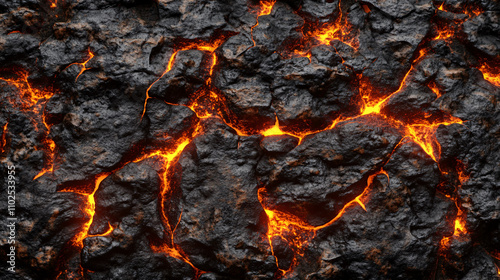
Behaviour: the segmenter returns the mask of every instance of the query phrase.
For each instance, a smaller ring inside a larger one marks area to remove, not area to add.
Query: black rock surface
[[[0,279],[218,279],[434,279],[500,279],[500,2],[493,0],[470,1],[454,0],[334,0],[330,1],[310,0],[0,0],[0,168],[1,180]],[[11,247],[15,246],[15,272],[9,271]],[[15,231],[6,227],[14,221]]]

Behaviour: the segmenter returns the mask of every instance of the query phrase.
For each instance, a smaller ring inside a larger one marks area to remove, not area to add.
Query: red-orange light
[[[484,79],[496,86],[499,87],[500,87],[500,68],[497,68],[491,67],[485,64],[482,64],[478,69],[482,72]]]
[[[6,143],[7,141],[6,137],[7,131],[8,121],[3,127],[1,140],[0,145],[0,154],[2,154],[5,150]]]

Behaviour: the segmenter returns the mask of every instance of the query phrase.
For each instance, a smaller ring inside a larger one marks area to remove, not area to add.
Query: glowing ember
[[[276,0],[261,0],[259,10],[257,16],[256,23],[255,25],[251,27],[251,38],[253,42],[253,45],[255,48],[256,44],[253,38],[253,29],[257,26],[259,25],[258,17],[265,15],[269,15],[271,12],[273,7],[276,2]]]
[[[190,137],[186,138],[180,139],[174,150],[158,150],[134,160],[135,163],[149,158],[156,157],[162,161],[163,165],[162,171],[160,175],[161,183],[159,196],[161,201],[159,202],[161,217],[168,238],[163,244],[151,244],[151,247],[154,252],[162,253],[181,260],[189,264],[196,271],[198,276],[204,272],[195,267],[191,262],[188,257],[178,245],[174,243],[174,236],[176,228],[172,228],[167,215],[165,207],[167,200],[171,198],[172,192],[169,179],[173,172],[171,167],[176,164],[179,156],[188,144],[199,134],[200,134],[202,129],[198,123],[198,126]]]
[[[89,216],[89,220],[83,225],[79,233],[73,237],[72,242],[75,246],[79,248],[83,248],[83,240],[88,237],[88,232],[93,220],[95,213],[95,205],[94,194],[98,189],[101,182],[106,178],[107,178],[110,173],[104,173],[96,176],[93,190],[90,194],[80,193],[87,197],[87,202],[84,206],[84,213]],[[69,191],[78,193],[78,190],[67,190]]]
[[[92,237],[107,236],[111,234],[115,228],[108,223],[108,230],[105,232],[101,234],[97,234],[91,235],[87,234],[87,237]],[[94,212],[95,214],[95,211]]]
[[[436,162],[439,160],[441,152],[441,147],[435,136],[436,131],[440,125],[462,124],[463,123],[460,119],[449,116],[450,120],[446,122],[426,122],[406,125],[406,136],[410,137],[414,142],[421,146],[424,151]]]
[[[273,7],[276,2],[276,0],[262,0],[261,3],[260,12],[259,10],[258,16],[269,15],[271,12]]]
[[[436,31],[438,32],[438,35],[433,39],[435,40],[439,40],[439,39],[443,40],[447,40],[453,37],[455,32],[454,31],[454,30],[450,28],[448,29],[440,30]]]
[[[170,57],[166,68],[159,78],[154,81],[148,88],[146,91],[146,97],[144,103],[141,120],[146,112],[147,102],[150,97],[149,92],[152,87],[156,83],[168,73],[172,69],[175,57],[179,51],[190,50],[198,50],[210,52],[212,55],[212,63],[209,71],[210,77],[213,72],[213,68],[217,61],[216,55],[213,53],[221,44],[225,42],[227,36],[221,36],[223,37],[207,42],[197,40],[191,41],[186,41],[182,43],[180,47],[176,48]],[[208,86],[211,81],[211,77],[207,81]]]
[[[38,178],[48,172],[53,172],[53,163],[55,155],[55,143],[52,139],[48,138],[50,131],[50,125],[47,124],[43,109],[45,104],[54,94],[53,92],[47,89],[39,89],[31,85],[31,84],[28,80],[29,75],[24,69],[19,71],[14,71],[16,78],[4,78],[0,77],[0,79],[14,86],[18,89],[19,95],[9,100],[11,104],[27,114],[30,115],[34,114],[35,116],[31,118],[34,124],[43,123],[46,130],[43,142],[45,150],[45,159],[44,168],[35,176],[33,180]],[[39,119],[41,116],[41,122]]]
[[[428,87],[436,94],[436,98],[440,98],[441,96],[441,95],[440,91],[435,82],[432,82],[428,84]]]
[[[89,47],[88,52],[88,54],[89,58],[83,62],[82,63],[78,63],[76,64],[81,65],[82,68],[79,73],[75,79],[75,83],[77,81],[81,74],[87,70],[91,69],[89,68],[87,68],[86,65],[95,55],[94,54]]]
[[[394,92],[382,99],[373,99],[370,90],[373,88],[368,83],[368,82],[361,79],[360,89],[362,93],[363,106],[361,110],[361,115],[375,114],[379,114],[384,104],[392,97],[402,91],[405,85],[410,73],[414,70],[414,64],[418,62],[427,52],[425,49],[420,50],[419,55],[413,62],[410,68],[406,73],[402,80],[398,89]]]
[[[0,144],[0,156],[5,151],[5,147],[7,143],[7,139],[6,138],[8,122],[3,126],[1,141]]]
[[[54,93],[48,90],[44,89],[42,90],[32,86],[28,79],[29,75],[27,71],[23,70],[15,70],[13,74],[14,78],[6,78],[0,77],[0,80],[6,82],[11,85],[15,86],[19,92],[19,98],[9,100],[12,104],[22,110],[35,110],[37,114],[41,111],[40,107],[36,107],[36,105],[40,105],[39,102],[42,101],[46,101],[52,97]]]
[[[482,72],[484,79],[496,86],[499,87],[500,87],[500,68],[491,67],[485,64],[484,64],[480,66],[479,70]]]
[[[466,228],[466,222],[465,220],[466,216],[462,209],[459,205],[456,198],[454,199],[457,209],[457,214],[454,223],[454,232],[452,236],[448,237],[443,237],[441,241],[441,250],[443,251],[447,249],[450,245],[452,238],[460,238],[465,236],[469,233]],[[459,181],[458,188],[462,186],[470,177],[467,173],[466,175],[465,164],[461,161],[457,161],[457,173]]]

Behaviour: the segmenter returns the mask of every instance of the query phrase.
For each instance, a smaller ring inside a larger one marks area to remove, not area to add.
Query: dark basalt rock
[[[180,104],[186,104],[188,99],[189,94],[194,92],[205,83],[205,81],[209,76],[209,72],[205,69],[209,68],[209,56],[206,52],[195,50],[187,50],[185,51],[180,51],[175,54],[174,61],[172,65],[172,69],[162,77],[158,79],[154,85],[149,89],[150,96],[159,98],[168,102]]]
[[[498,79],[500,60],[499,1],[432,0],[331,0],[213,0],[0,0],[0,168],[3,195],[0,204],[2,221],[16,217],[16,272],[8,272],[9,228],[0,228],[0,279],[198,279],[202,280],[251,279],[497,279],[500,266],[500,87]],[[15,211],[9,215],[8,181],[16,184]],[[410,125],[431,125],[429,131],[409,131]],[[264,5],[273,6],[258,19]],[[322,31],[327,43],[314,36]]]
[[[354,206],[342,216],[337,225],[322,230],[309,246],[305,257],[309,258],[313,256],[319,260],[319,267],[316,272],[307,275],[319,279],[328,279],[332,277],[370,279],[371,275],[384,275],[380,277],[391,279],[420,279],[426,276],[426,271],[432,270],[435,263],[427,258],[434,259],[442,236],[452,234],[447,232],[450,227],[445,217],[456,212],[453,201],[436,193],[436,186],[439,182],[439,169],[432,160],[423,156],[423,150],[415,144],[406,143],[396,150],[384,168],[388,176],[381,174],[376,177],[372,184],[365,211],[358,205]],[[421,256],[428,256],[424,259],[415,256],[416,251]],[[404,158],[404,164],[400,160]]]
[[[153,99],[148,100],[146,111],[146,115],[150,122],[148,132],[148,137],[154,144],[151,145],[163,145],[166,143],[172,143],[173,140],[183,135],[187,135],[192,132],[191,125],[196,122],[196,114],[188,108],[183,106],[177,106],[168,104],[164,101],[152,98]]]
[[[268,187],[266,200],[269,207],[293,214],[316,226],[324,224],[331,220],[345,204],[363,192],[364,184],[368,176],[383,166],[402,137],[397,131],[389,127],[377,126],[378,119],[365,118],[366,119],[340,125],[331,130],[324,131],[307,137],[302,144],[286,154],[277,158],[262,159],[270,161],[270,168],[266,177],[261,179]]]
[[[180,157],[177,168],[183,172],[173,183],[173,196],[167,209],[179,209],[166,214],[176,226],[174,241],[188,254],[194,265],[200,269],[234,277],[245,277],[259,279],[270,279],[276,270],[275,259],[269,258],[270,250],[267,241],[263,237],[266,231],[264,210],[260,204],[257,195],[258,184],[254,172],[260,153],[259,136],[239,137],[231,132],[225,125],[211,120],[206,126],[204,134],[195,138]]]

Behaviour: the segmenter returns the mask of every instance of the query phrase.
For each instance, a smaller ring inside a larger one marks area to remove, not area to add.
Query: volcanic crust
[[[203,280],[256,279],[500,279],[500,1],[490,0],[288,0],[0,0],[0,171],[2,178],[1,220],[16,217],[16,254],[15,273],[8,271],[9,228],[0,228],[0,279],[198,279]],[[9,215],[7,193],[8,181],[16,181],[15,213]],[[9,177],[13,165],[16,175]]]

